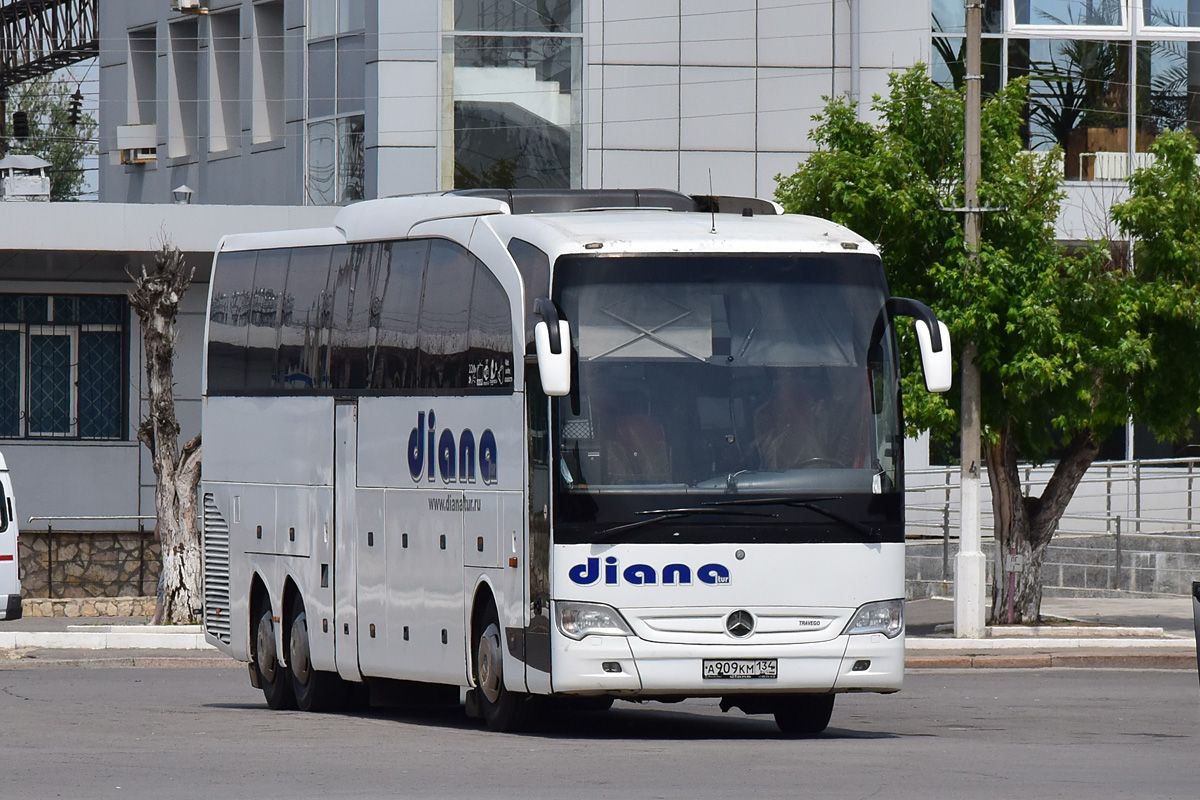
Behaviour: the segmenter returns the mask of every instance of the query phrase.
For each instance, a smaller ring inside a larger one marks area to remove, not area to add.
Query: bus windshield
[[[578,362],[575,392],[556,404],[556,456],[559,490],[569,495],[638,494],[700,495],[698,501],[741,495],[799,497],[833,493],[884,494],[898,491],[899,408],[894,345],[884,308],[888,294],[878,257],[850,253],[829,255],[577,256],[560,258],[555,277],[559,305],[570,324]]]

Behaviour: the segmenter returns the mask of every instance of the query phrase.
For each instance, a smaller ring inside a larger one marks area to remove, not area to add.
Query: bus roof
[[[642,206],[636,207],[586,206],[586,202],[605,192],[578,192],[577,210],[541,212],[523,208],[525,213],[511,214],[510,202],[530,203],[519,197],[505,201],[493,196],[441,194],[423,195],[366,201],[347,206],[338,213],[332,227],[231,235],[222,238],[219,252],[305,246],[321,246],[406,238],[420,226],[440,220],[471,217],[482,219],[503,239],[522,238],[553,256],[574,252],[608,253],[735,252],[857,252],[878,254],[873,244],[846,228],[816,217],[776,213],[768,201],[753,201],[769,213],[715,213],[681,210],[690,199],[669,207]],[[656,198],[648,193],[640,202]],[[659,192],[669,199],[673,193]]]
[[[524,239],[554,256],[572,252],[605,253],[804,252],[828,253],[843,252],[878,253],[873,244],[846,228],[823,219],[799,215],[750,216],[629,209],[620,211],[582,212],[511,216],[490,219],[486,221],[502,238],[513,237]]]

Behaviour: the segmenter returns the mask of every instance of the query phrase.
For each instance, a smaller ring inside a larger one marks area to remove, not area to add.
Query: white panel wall
[[[603,186],[622,187],[638,186],[643,187],[675,189],[679,184],[679,154],[675,151],[641,151],[611,150],[593,158],[597,163],[603,158]]]
[[[437,149],[433,147],[386,147],[375,150],[378,161],[378,197],[384,197],[430,191],[437,186],[438,166]]]
[[[680,191],[691,194],[709,194],[711,169],[711,192],[716,194],[739,195],[754,195],[756,187],[755,152],[699,151],[685,151],[680,153]]]
[[[678,64],[680,43],[680,0],[603,0],[603,62],[609,64],[648,65]]]
[[[757,71],[752,67],[731,68],[727,67],[683,67],[680,73],[680,149],[687,150],[753,151],[755,146]]]
[[[833,32],[835,2],[798,2],[794,0],[758,0],[758,65],[763,66],[800,67],[815,67],[828,70],[834,59]],[[848,14],[846,2],[838,2],[835,7],[842,17]]]
[[[862,4],[860,14],[863,30],[860,60],[863,67],[885,68],[890,70],[905,69],[928,54],[930,38],[930,13],[928,0],[856,0]]]
[[[439,111],[439,66],[437,61],[380,61],[377,65],[378,84],[377,89],[379,108],[378,145],[386,147],[433,147],[437,145]]]
[[[819,0],[803,3],[792,0],[596,0],[586,5],[585,56],[587,60],[585,109],[585,186],[611,188],[653,185],[707,193],[711,169],[713,191],[773,197],[776,173],[791,173],[811,149],[812,116],[824,108],[824,98],[860,87],[864,116],[870,118],[871,94],[885,92],[888,73],[929,58],[929,0]],[[852,33],[851,2],[861,3],[857,36]],[[675,151],[677,160],[659,157],[653,151]]]
[[[690,65],[739,66],[753,67],[756,63],[757,39],[756,0],[681,0],[680,39],[681,64]]]
[[[792,152],[809,149],[809,136],[814,124],[812,118],[825,107],[822,97],[831,93],[829,70],[786,68],[763,68],[758,71],[757,97],[758,107],[757,145],[759,151],[773,151]]]
[[[678,150],[679,146],[679,68],[672,66],[609,66],[604,71],[604,145],[606,149]]]

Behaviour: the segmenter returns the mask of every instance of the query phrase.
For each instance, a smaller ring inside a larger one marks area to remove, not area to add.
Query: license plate
[[[778,675],[777,659],[703,659],[702,674],[704,679],[740,679],[744,678],[761,679],[776,679]]]

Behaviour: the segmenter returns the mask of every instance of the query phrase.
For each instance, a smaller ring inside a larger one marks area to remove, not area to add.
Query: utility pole
[[[980,379],[976,362],[977,348],[975,342],[965,342],[961,352],[962,372],[960,511],[960,543],[955,565],[955,585],[954,628],[956,638],[978,638],[983,635],[985,618],[986,558],[982,551],[980,521],[980,472],[981,468]],[[965,136],[964,147],[965,241],[969,259],[968,269],[978,270],[982,215],[978,195],[978,182],[981,169],[981,48],[982,0],[966,0]]]

